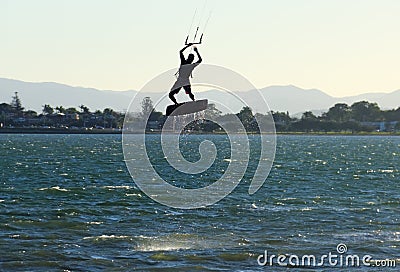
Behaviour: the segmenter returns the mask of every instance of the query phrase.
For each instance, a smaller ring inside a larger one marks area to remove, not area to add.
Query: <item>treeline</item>
[[[300,131],[305,132],[316,131],[320,131],[324,132],[331,131],[337,132],[344,131],[358,132],[363,131],[371,132],[372,131],[394,131],[400,129],[400,108],[388,110],[381,110],[377,103],[373,103],[366,101],[360,101],[349,105],[345,103],[337,103],[327,111],[318,116],[309,111],[304,112],[300,118],[293,118],[289,116],[289,113],[279,112],[273,113],[274,120],[278,131]]]
[[[377,104],[366,101],[360,101],[349,105],[342,103],[337,103],[327,111],[318,116],[309,110],[305,112],[298,118],[290,116],[289,112],[269,112],[265,114],[258,113],[254,114],[250,107],[243,107],[238,114],[223,114],[212,103],[203,113],[205,119],[211,118],[220,123],[228,124],[232,121],[232,117],[238,117],[247,132],[258,133],[259,129],[257,121],[271,123],[272,118],[275,123],[275,127],[278,132],[345,132],[400,131],[400,108],[388,110],[381,110]],[[0,103],[0,127],[37,127],[92,128],[105,128],[122,129],[125,114],[108,108],[92,111],[85,105],[81,105],[77,108],[73,107],[65,108],[61,106],[54,107],[48,104],[43,105],[41,113],[31,110],[25,110],[16,91],[11,103]],[[145,97],[142,102],[142,112],[127,117],[132,120],[143,121],[143,116],[151,116],[147,121],[148,130],[157,131],[163,128],[166,118],[164,114],[155,110],[152,101],[149,97]],[[203,132],[217,132],[223,129],[214,122],[203,120],[189,124],[186,129]]]
[[[17,92],[15,92],[11,103],[0,103],[0,127],[43,127],[66,128],[122,128],[124,118],[124,114],[117,112],[110,108],[106,108],[102,110],[91,111],[87,106],[81,104],[78,108],[72,107],[65,108],[62,106],[52,106],[48,104],[43,105],[41,113],[33,110],[25,110],[19,97]]]
[[[281,132],[348,132],[352,133],[363,132],[383,131],[392,132],[400,130],[400,108],[388,110],[381,110],[377,104],[366,101],[361,101],[348,105],[345,103],[338,103],[333,106],[327,111],[318,116],[310,111],[306,111],[298,118],[290,116],[289,112],[270,112],[266,114],[258,113],[254,114],[250,107],[243,107],[239,113],[235,114],[241,121],[247,132],[259,133],[259,128],[257,122],[270,122],[272,116],[275,123],[276,131]],[[142,105],[143,110],[153,111],[150,115],[150,123],[149,127],[153,129],[161,128],[165,117],[159,112],[154,111],[150,98],[144,98]],[[223,114],[211,103],[204,113],[204,117],[211,117],[219,123],[229,124],[233,114]],[[205,121],[193,122],[187,129],[196,131],[215,132],[222,129],[216,123]]]

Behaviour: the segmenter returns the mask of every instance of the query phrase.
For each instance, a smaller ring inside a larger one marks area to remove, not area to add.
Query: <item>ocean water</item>
[[[278,136],[276,158],[269,177],[262,188],[254,195],[248,195],[248,187],[258,160],[250,160],[249,169],[240,185],[227,197],[214,205],[194,210],[173,209],[154,202],[136,187],[127,170],[123,157],[120,135],[0,135],[0,271],[129,271],[133,270],[146,271],[241,271],[288,270],[275,262],[272,267],[260,267],[256,258],[267,250],[269,254],[303,255],[312,254],[317,257],[330,252],[337,254],[336,247],[340,242],[346,244],[348,250],[345,254],[370,255],[375,259],[398,259],[400,255],[400,137],[372,136]],[[219,151],[211,172],[203,174],[200,185],[197,176],[190,177],[176,172],[167,165],[158,146],[160,136],[148,135],[148,151],[155,169],[177,186],[196,188],[208,185],[215,181],[229,162],[229,144],[223,135],[188,135],[181,137],[183,154],[189,160],[195,161],[199,155],[194,151],[201,140],[213,140]],[[258,136],[250,136],[250,143],[254,151],[253,157],[257,156]],[[325,265],[311,270],[342,271],[341,267]],[[358,271],[373,270],[378,268],[358,267]],[[296,271],[309,269],[296,267]]]

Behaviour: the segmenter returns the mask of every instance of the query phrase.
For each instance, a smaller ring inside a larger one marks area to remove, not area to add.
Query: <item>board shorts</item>
[[[178,89],[179,89],[186,86],[190,86],[190,82],[189,79],[183,78],[185,79],[181,79],[179,77],[171,88],[171,91]],[[187,95],[189,93],[186,89],[185,91]]]

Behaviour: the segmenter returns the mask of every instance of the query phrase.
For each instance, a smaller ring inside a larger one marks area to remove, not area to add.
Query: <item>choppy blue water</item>
[[[336,251],[336,244],[345,243],[350,254],[371,255],[375,259],[400,258],[400,137],[322,136],[279,136],[275,162],[269,178],[260,191],[250,196],[247,192],[255,162],[250,162],[249,172],[233,193],[213,206],[194,210],[181,210],[165,207],[151,200],[136,187],[124,165],[120,135],[0,135],[0,270],[71,271],[129,270],[172,271],[179,269],[190,271],[218,270],[223,271],[286,270],[275,264],[273,268],[262,268],[257,263],[257,257],[266,250],[271,254],[313,254],[317,256]],[[195,144],[205,138],[214,141],[220,149],[218,155],[224,157],[229,154],[225,136],[208,135],[184,136],[182,149],[189,159],[195,160],[197,155],[191,151],[191,143]],[[181,186],[195,187],[199,185],[169,170],[159,156],[160,149],[149,149],[158,170],[163,175],[172,175]],[[212,166],[217,170],[226,166],[226,161],[219,160],[220,164]],[[157,135],[150,135],[149,141],[156,143],[159,139]],[[257,146],[258,136],[250,136],[253,146]],[[210,174],[210,183],[218,177],[214,172]],[[340,271],[340,268],[325,267],[324,270]]]

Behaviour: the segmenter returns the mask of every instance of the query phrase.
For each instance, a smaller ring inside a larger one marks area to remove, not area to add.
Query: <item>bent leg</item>
[[[178,104],[174,96],[176,94],[179,92],[180,88],[176,88],[178,89],[171,90],[169,94],[169,98],[175,103],[173,104]]]
[[[195,101],[195,100],[194,96],[191,90],[191,86],[189,85],[187,85],[183,87],[187,95],[188,93],[189,97],[193,100],[191,101]]]

